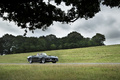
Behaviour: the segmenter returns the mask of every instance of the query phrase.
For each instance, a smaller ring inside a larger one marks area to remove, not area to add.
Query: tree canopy
[[[28,29],[34,31],[32,30],[39,29],[43,29],[43,30],[50,26],[55,21],[66,23],[73,22],[80,18],[83,18],[88,19],[94,17],[96,13],[98,13],[100,11],[100,7],[101,3],[104,5],[112,7],[120,7],[120,0],[0,0],[0,17],[4,19],[2,20],[6,20],[15,22],[17,26],[23,28]],[[66,6],[71,6],[71,9],[70,9],[66,12],[60,8],[56,7],[63,4],[61,3],[65,3]]]

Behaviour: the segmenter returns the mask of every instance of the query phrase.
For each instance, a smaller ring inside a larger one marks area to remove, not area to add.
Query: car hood
[[[51,58],[59,58],[56,56],[48,56]]]

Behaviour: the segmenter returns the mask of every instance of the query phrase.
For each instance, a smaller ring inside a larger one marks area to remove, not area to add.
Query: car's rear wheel
[[[44,63],[45,63],[45,58],[43,58],[41,62]]]
[[[33,62],[31,57],[29,60],[30,65],[32,62]]]
[[[51,62],[53,63],[56,63],[57,61],[57,59],[53,59],[55,60]]]

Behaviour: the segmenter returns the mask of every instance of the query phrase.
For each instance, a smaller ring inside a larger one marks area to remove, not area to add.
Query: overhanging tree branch
[[[12,21],[16,23],[18,27],[25,28],[25,29],[28,28],[29,30],[42,29],[44,30],[52,24],[53,24],[54,21],[63,22],[70,23],[68,22],[73,22],[80,18],[83,18],[88,19],[94,17],[96,13],[98,13],[100,10],[101,1],[104,5],[112,7],[120,7],[120,2],[119,0],[16,0],[0,0],[0,17],[4,20]],[[57,7],[59,4],[60,6],[62,2],[65,3],[66,6],[72,6],[70,10],[67,11],[67,13],[60,8]],[[57,6],[53,5],[52,3],[49,3],[53,1]],[[48,2],[45,2],[46,1]]]

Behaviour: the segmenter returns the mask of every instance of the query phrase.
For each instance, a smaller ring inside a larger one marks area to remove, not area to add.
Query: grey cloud
[[[20,35],[21,33],[24,34],[24,30],[23,30],[15,25],[14,23],[10,23],[7,21],[2,21],[0,18],[0,33],[3,35],[0,35],[1,36],[8,33],[11,34],[16,35]]]
[[[107,45],[120,44],[120,38],[115,38],[111,39],[106,39],[105,44]]]
[[[85,20],[81,23],[80,24],[79,22],[77,26],[75,26],[75,30],[81,29],[87,32],[92,32],[96,31],[100,26],[102,28],[109,27],[113,26],[116,22],[116,21],[117,20],[112,17],[104,18],[104,16],[100,15],[99,15],[94,18],[89,20]],[[80,22],[80,20],[78,21]]]
[[[112,29],[110,32],[109,30],[106,37],[109,39],[113,39],[120,38],[120,30],[116,29]]]
[[[60,23],[55,23],[58,25],[56,26],[55,24],[56,28],[58,26],[61,28],[66,30],[70,30],[70,24],[62,23],[58,22]]]

